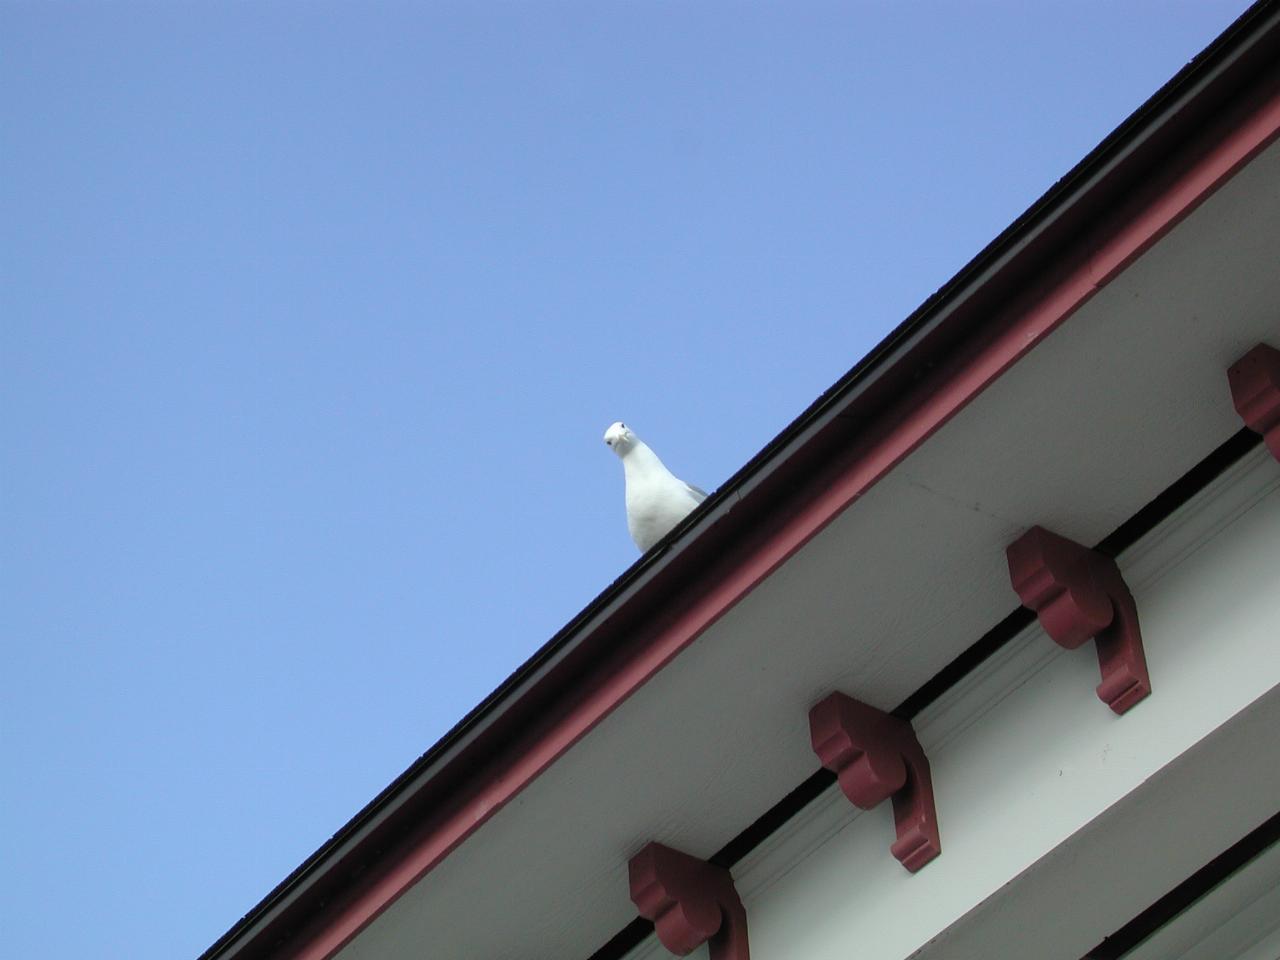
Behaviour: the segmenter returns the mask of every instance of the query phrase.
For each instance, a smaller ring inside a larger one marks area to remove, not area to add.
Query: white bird
[[[604,442],[621,458],[624,470],[627,525],[632,538],[642,552],[648,551],[707,497],[706,492],[674,476],[651,449],[623,422],[615,422],[604,433]]]

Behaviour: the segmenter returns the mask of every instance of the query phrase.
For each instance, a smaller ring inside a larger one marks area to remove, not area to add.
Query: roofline
[[[1215,190],[1280,132],[1280,0],[1260,0],[739,471],[657,547],[649,551],[214,944],[199,960],[262,960],[287,954],[297,960],[326,960],[754,587]]]

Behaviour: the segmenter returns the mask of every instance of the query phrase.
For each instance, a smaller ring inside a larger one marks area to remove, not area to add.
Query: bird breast
[[[697,506],[698,501],[685,484],[673,477],[659,479],[647,478],[645,482],[635,483],[628,476],[626,486],[626,503],[628,527],[630,534],[642,551],[647,550],[661,539]]]

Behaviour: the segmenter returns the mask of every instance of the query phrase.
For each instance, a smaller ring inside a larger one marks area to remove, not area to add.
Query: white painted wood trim
[[[1118,718],[1094,697],[1098,666],[1090,644],[1078,651],[1062,651],[1033,624],[916,718],[916,730],[932,762],[944,855],[912,877],[887,852],[894,833],[887,805],[863,815],[833,787],[738,864],[733,873],[750,914],[754,960],[843,958],[855,951],[861,960],[1022,956],[1073,960],[1251,827],[1250,816],[1280,807],[1280,737],[1267,736],[1271,770],[1260,770],[1252,802],[1219,804],[1202,797],[1178,816],[1213,815],[1214,829],[1207,829],[1133,882],[1095,877],[1091,888],[1119,886],[1100,908],[1071,925],[1072,936],[1051,945],[1021,936],[992,944],[980,931],[1017,929],[1019,923],[991,922],[987,912],[1018,908],[1008,893],[1033,873],[1045,873],[1027,888],[1041,891],[1057,872],[1066,885],[1083,881],[1053,859],[1065,851],[1080,860],[1113,842],[1105,823],[1141,823],[1143,806],[1168,813],[1166,792],[1180,785],[1190,798],[1196,771],[1222,770],[1221,750],[1258,747],[1259,716],[1280,716],[1280,522],[1280,468],[1261,447],[1228,470],[1117,560],[1139,604],[1154,689],[1151,699]],[[631,960],[669,955],[652,936],[628,955]],[[1236,611],[1235,619],[1218,617],[1226,607]]]

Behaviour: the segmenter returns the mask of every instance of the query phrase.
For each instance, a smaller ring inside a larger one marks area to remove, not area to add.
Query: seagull
[[[628,530],[641,552],[645,552],[658,542],[708,496],[706,492],[674,476],[651,449],[620,421],[612,424],[604,434],[604,441],[622,461],[625,481],[625,496]]]

